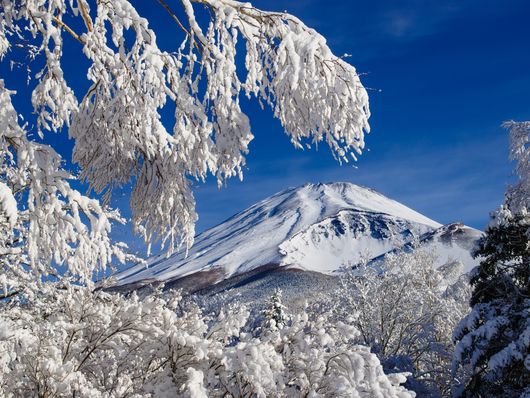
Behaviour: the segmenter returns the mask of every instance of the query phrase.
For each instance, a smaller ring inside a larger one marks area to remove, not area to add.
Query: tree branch
[[[185,27],[176,15],[170,8],[164,0],[157,0],[164,8],[170,15],[173,19],[178,25],[186,34],[186,35],[190,37],[191,35],[190,33]]]
[[[71,28],[56,16],[52,16],[53,19],[57,24],[59,26],[65,30],[75,39],[79,42],[84,45],[85,44],[84,42],[78,34]]]

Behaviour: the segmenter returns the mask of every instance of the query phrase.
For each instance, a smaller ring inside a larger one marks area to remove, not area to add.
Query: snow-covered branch
[[[2,256],[0,263],[5,292],[33,286],[31,280],[37,284],[50,277],[58,277],[57,266],[66,266],[66,275],[89,284],[95,271],[104,271],[116,259],[122,262],[132,258],[124,251],[125,245],[118,243],[113,243],[109,235],[112,221],[123,222],[117,211],[105,208],[97,200],[86,197],[70,186],[71,175],[62,168],[60,156],[49,146],[28,139],[25,129],[19,123],[19,118],[11,102],[12,93],[5,88],[4,81],[0,80],[0,154],[0,177],[4,182],[0,182],[0,233]],[[35,279],[27,279],[30,272]]]
[[[509,156],[510,160],[515,161],[516,165],[514,171],[518,179],[517,183],[508,189],[506,199],[507,205],[515,212],[520,212],[524,209],[530,208],[530,142],[530,122],[518,122],[511,121],[503,123],[503,127],[509,130],[510,140],[510,151]]]
[[[241,177],[252,136],[249,118],[241,108],[239,100],[241,94],[256,98],[263,105],[269,106],[296,147],[325,141],[338,159],[346,161],[360,153],[364,146],[364,135],[369,129],[368,96],[353,66],[333,54],[322,36],[291,14],[260,11],[247,3],[223,0],[180,1],[188,21],[182,21],[165,1],[152,1],[169,12],[178,25],[175,36],[182,32],[183,39],[176,54],[160,49],[153,29],[128,0],[105,1],[69,0],[2,0],[3,10],[0,14],[0,57],[8,57],[10,45],[29,32],[32,45],[27,47],[30,57],[42,57],[46,64],[35,76],[32,98],[39,132],[57,131],[66,126],[75,142],[73,160],[81,166],[81,175],[97,193],[105,192],[108,199],[115,187],[131,182],[134,186],[130,197],[135,228],[149,242],[159,239],[170,252],[183,244],[189,247],[193,241],[196,214],[190,179],[204,180],[211,172],[220,184],[233,175]],[[89,67],[87,76],[91,86],[86,93],[75,93],[61,68],[61,59],[65,51],[82,51]],[[170,101],[175,104],[174,118],[169,125],[162,123],[161,110]],[[245,41],[244,68],[235,55],[239,39]],[[72,35],[83,48],[65,48],[64,34]],[[209,20],[195,15],[197,5],[209,8]]]

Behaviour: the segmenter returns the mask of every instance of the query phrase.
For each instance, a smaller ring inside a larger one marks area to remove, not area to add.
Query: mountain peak
[[[382,213],[420,223],[436,228],[442,225],[428,218],[400,203],[394,200],[388,198],[373,189],[347,182],[331,182],[329,183],[308,183],[298,187],[288,189],[277,194],[270,198],[291,196],[293,198],[315,204],[319,204],[322,212],[321,216],[326,217],[334,214],[343,209],[355,210]],[[291,203],[295,208],[296,204]]]
[[[148,260],[148,268],[139,264],[117,275],[118,284],[122,285],[142,281],[170,281],[199,272],[215,271],[215,275],[221,279],[240,274],[267,264],[274,264],[331,273],[341,267],[344,261],[354,261],[362,251],[370,250],[375,257],[403,242],[440,227],[438,223],[393,200],[371,189],[345,182],[308,184],[287,189],[261,201],[197,236],[194,245],[189,251],[187,258],[182,252],[167,258],[161,255]],[[331,251],[329,257],[321,258],[321,251]]]

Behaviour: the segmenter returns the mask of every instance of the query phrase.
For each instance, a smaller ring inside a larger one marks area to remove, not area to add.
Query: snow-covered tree
[[[407,398],[415,395],[399,385],[405,381],[404,374],[385,375],[377,357],[367,348],[350,344],[357,331],[353,327],[340,324],[331,326],[324,315],[312,321],[305,312],[299,313],[290,325],[257,338],[243,332],[250,313],[243,307],[228,307],[214,316],[204,316],[196,305],[184,303],[176,291],[158,292],[142,297],[135,293],[126,296],[70,286],[63,290],[46,285],[40,294],[24,300],[15,299],[0,303],[0,396],[10,398],[22,396],[55,397],[158,397],[297,397],[314,396]]]
[[[483,259],[474,272],[471,282],[473,289],[471,301],[472,312],[462,320],[454,334],[458,344],[455,353],[455,371],[460,367],[468,368],[471,377],[458,381],[455,391],[457,396],[470,397],[480,396],[513,397],[524,397],[530,394],[530,242],[528,234],[530,227],[530,216],[526,214],[513,214],[505,207],[496,213],[476,251]]]
[[[510,144],[509,159],[516,162],[515,171],[518,180],[516,184],[508,188],[506,195],[506,204],[512,213],[525,213],[530,207],[530,121],[524,122],[520,122],[509,121],[502,125],[509,130],[509,138]]]
[[[241,176],[252,135],[249,119],[240,106],[239,99],[241,95],[257,99],[262,106],[269,106],[296,147],[325,140],[337,158],[347,161],[363,150],[365,133],[369,130],[368,96],[354,67],[332,53],[324,38],[297,18],[284,12],[267,12],[234,0],[180,0],[178,9],[173,9],[164,1],[152,1],[152,5],[169,14],[175,22],[175,32],[156,32],[129,0],[98,1],[87,0],[0,0],[0,58],[17,66],[16,54],[22,53],[39,70],[29,71],[32,108],[36,114],[36,129],[41,136],[67,128],[69,136],[74,140],[73,161],[80,166],[80,178],[88,182],[93,190],[108,199],[114,188],[129,183],[133,184],[130,200],[134,228],[150,243],[157,239],[171,252],[181,244],[191,246],[194,236],[195,209],[191,179],[204,180],[209,173],[215,175],[220,186],[228,177]],[[83,57],[88,68],[86,75],[90,86],[86,91],[76,92],[80,73],[75,73],[76,83],[62,67],[62,56],[67,53]],[[156,33],[175,36],[175,51],[160,49]],[[168,125],[162,124],[161,111],[169,102],[174,106],[174,118]],[[45,161],[55,165],[40,172],[57,174],[59,158],[48,154]],[[104,209],[96,211],[90,202],[78,207],[100,217]],[[18,187],[7,175],[1,179],[15,193]],[[235,55],[241,41],[245,51],[240,61]],[[2,149],[12,151],[14,143],[8,141]],[[10,119],[14,127],[18,120],[16,116]],[[101,221],[98,233],[102,230],[106,221]],[[65,34],[78,41],[65,40]]]
[[[178,296],[168,300],[152,295],[142,300],[135,293],[127,298],[102,292],[93,293],[90,289],[69,287],[65,290],[47,289],[24,303],[16,299],[4,304],[0,316],[0,349],[1,354],[0,383],[0,395],[7,397],[27,396],[56,397],[76,396],[83,397],[104,397],[148,396],[150,391],[156,396],[167,396],[185,388],[187,364],[193,363],[193,359],[200,356],[206,344],[202,334],[206,328],[203,321],[193,313],[178,317],[175,312]]]
[[[467,311],[467,300],[469,291],[466,284],[459,283],[459,279],[448,280],[442,271],[433,268],[435,257],[420,246],[409,252],[390,253],[377,263],[364,263],[345,274],[342,278],[342,284],[333,296],[335,311],[339,314],[338,319],[351,319],[352,324],[360,331],[358,341],[362,344],[369,346],[380,359],[387,372],[411,372],[408,386],[431,396],[447,396],[451,386],[451,359],[454,346],[451,340],[452,330]]]
[[[29,295],[41,290],[43,283],[60,280],[90,283],[95,272],[103,271],[115,260],[125,261],[135,259],[125,252],[127,246],[112,241],[109,235],[112,221],[123,222],[118,212],[103,206],[98,200],[89,198],[71,187],[69,180],[72,176],[61,166],[61,158],[52,147],[29,139],[24,126],[19,125],[19,118],[11,102],[12,92],[8,91],[0,80],[0,259],[0,277],[3,291],[2,298],[24,291]],[[57,267],[65,264],[66,271],[60,273]]]
[[[263,322],[262,329],[267,330],[276,330],[281,329],[287,324],[289,317],[286,311],[287,310],[286,306],[282,303],[282,290],[278,288],[274,290],[273,294],[269,298],[265,304],[265,308],[262,313],[263,318],[264,318]]]
[[[492,214],[492,219],[474,255],[484,258],[474,271],[471,280],[473,291],[470,303],[472,307],[470,314],[466,316],[455,330],[454,337],[458,343],[455,353],[454,371],[464,370],[467,377],[458,379],[455,388],[455,395],[465,397],[530,397],[530,216],[527,211],[530,195],[530,151],[528,147],[530,130],[530,122],[518,123],[511,122],[506,124],[510,131],[511,144],[510,157],[517,162],[516,174],[520,177],[518,183],[508,190],[505,203],[499,210]]]

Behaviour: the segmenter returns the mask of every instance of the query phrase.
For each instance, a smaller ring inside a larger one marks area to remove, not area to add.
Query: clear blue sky
[[[349,181],[371,187],[442,223],[457,221],[482,229],[488,221],[488,213],[501,203],[506,185],[511,179],[511,167],[507,159],[508,136],[499,126],[505,119],[530,120],[530,1],[460,0],[350,1],[303,0],[299,1],[253,1],[254,6],[276,10],[285,10],[299,17],[326,37],[335,54],[351,53],[349,61],[363,74],[362,82],[370,88],[372,133],[367,137],[367,150],[354,167],[338,165],[325,147],[310,151],[298,151],[292,148],[280,125],[268,114],[250,106],[256,138],[252,144],[244,182],[231,181],[219,192],[213,183],[196,189],[200,217],[199,230],[209,227],[260,199],[287,187],[308,182]]]
[[[270,112],[261,110],[254,102],[242,102],[250,117],[255,139],[251,144],[244,181],[231,180],[219,191],[211,178],[206,184],[198,183],[195,191],[200,219],[197,226],[199,232],[216,224],[259,200],[286,188],[310,182],[349,181],[373,188],[442,223],[457,221],[482,229],[487,222],[489,212],[501,203],[506,185],[511,181],[511,167],[507,159],[507,135],[499,126],[505,119],[530,120],[530,3],[526,0],[414,0],[350,1],[301,0],[293,1],[259,0],[252,3],[261,9],[289,11],[325,36],[335,54],[353,54],[348,60],[363,74],[362,81],[370,89],[372,133],[367,137],[367,150],[354,167],[338,165],[324,145],[318,150],[303,151],[295,150]],[[181,38],[173,22],[154,0],[137,0],[132,3],[159,28],[158,38],[162,48],[177,46]],[[85,66],[77,53],[66,54],[64,65],[75,88],[86,88]],[[67,157],[71,145],[63,135],[52,139]],[[128,229],[120,229],[118,236],[138,247]],[[23,73],[15,71],[20,87],[8,86],[24,92]],[[5,61],[0,67],[0,76],[13,76]],[[27,112],[21,95],[14,101],[20,111]],[[126,203],[125,196],[116,195],[114,204],[123,207]],[[167,0],[177,9],[177,0]]]

